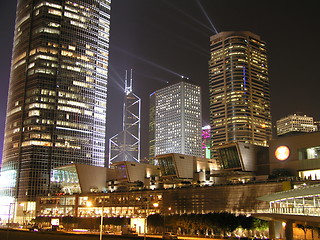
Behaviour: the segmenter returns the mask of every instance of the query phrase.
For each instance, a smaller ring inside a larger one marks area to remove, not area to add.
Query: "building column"
[[[79,205],[79,196],[78,193],[75,197],[74,210],[74,215],[75,217],[79,217],[78,209]]]
[[[282,234],[283,236],[282,222],[280,221],[271,220],[270,222],[269,220],[269,239],[276,239],[281,238]]]
[[[285,239],[288,240],[293,240],[293,222],[292,220],[288,220],[286,221],[285,232]]]
[[[269,220],[269,239],[275,239],[275,223],[272,219],[270,222]]]

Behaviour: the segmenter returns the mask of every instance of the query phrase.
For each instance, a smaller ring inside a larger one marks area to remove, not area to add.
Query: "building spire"
[[[128,82],[128,72],[126,69],[125,80],[125,94],[127,95],[131,93],[132,91],[133,73],[132,75],[132,71],[133,72],[131,68],[130,73],[130,79]]]

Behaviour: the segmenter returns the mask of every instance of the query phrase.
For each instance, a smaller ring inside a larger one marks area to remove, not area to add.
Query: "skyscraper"
[[[215,148],[221,145],[236,142],[248,143],[261,146],[267,146],[267,141],[271,134],[270,95],[268,73],[268,68],[266,44],[258,35],[246,31],[244,32],[222,32],[210,37],[211,57],[209,63],[210,116],[212,147]]]
[[[107,83],[109,46],[110,0],[18,0],[10,81],[8,98],[2,170],[1,175],[1,197],[11,202],[18,201],[34,201],[36,196],[48,194],[50,186],[50,175],[51,169],[57,166],[73,163],[81,163],[99,166],[105,166],[105,149],[107,94]]]
[[[155,92],[150,95],[150,123],[149,125],[150,139],[149,157],[152,158],[157,155],[171,153],[178,153],[200,157],[202,156],[201,122],[202,124],[201,113],[201,94],[200,87],[186,82],[182,82],[166,87]]]
[[[131,71],[130,80],[128,80],[126,72],[125,87],[125,92],[123,112],[123,130],[119,133],[112,137],[109,141],[109,164],[111,164],[122,161],[127,161],[140,162],[140,126],[141,100],[138,96],[133,93],[132,88],[132,69]]]

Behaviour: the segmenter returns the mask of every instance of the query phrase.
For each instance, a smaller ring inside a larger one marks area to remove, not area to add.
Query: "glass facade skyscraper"
[[[270,92],[269,85],[266,43],[257,35],[250,32],[223,32],[213,35],[210,39],[211,57],[209,63],[209,78],[210,112],[211,136],[212,143],[211,146],[214,148],[224,144],[236,142],[242,142],[262,146],[267,146],[267,141],[271,136]]]
[[[110,0],[18,0],[10,81],[8,97],[3,159],[1,174],[1,197],[5,197],[20,201],[34,201],[37,195],[47,195],[50,187],[50,174],[52,168],[66,164],[75,163],[80,163],[98,166],[105,166],[105,148],[107,97],[107,83],[109,48]]]
[[[201,90],[199,86],[184,82],[182,82],[166,87],[157,91],[150,95],[150,104],[149,143],[149,157],[152,158],[158,155],[170,153],[178,153],[200,157],[202,156],[202,140],[201,135],[202,131],[201,106]]]

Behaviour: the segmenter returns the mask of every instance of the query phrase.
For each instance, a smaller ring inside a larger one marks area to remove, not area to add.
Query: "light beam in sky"
[[[139,75],[149,79],[153,79],[158,81],[161,82],[168,84],[169,82],[169,81],[162,78],[161,78],[154,76],[147,75],[142,73],[138,73]]]
[[[187,13],[179,8],[170,3],[167,2],[167,4],[189,18],[190,19],[192,20],[203,27],[211,31],[212,31],[212,28],[208,27],[208,26],[197,19],[191,15]],[[204,11],[203,9],[200,10]],[[200,4],[199,2],[198,4]],[[207,17],[208,19],[208,16]]]
[[[113,48],[117,49],[117,50],[122,52],[130,56],[143,62],[153,66],[160,69],[164,71],[172,74],[179,77],[180,77],[184,76],[172,70],[162,66],[156,63],[149,60],[143,58],[139,56],[137,56],[129,52],[117,47],[113,46]]]
[[[200,8],[203,13],[207,19],[211,26],[213,31],[217,34],[218,32],[216,28],[209,17],[205,10],[201,4],[199,0],[196,0],[196,1]]]
[[[124,83],[124,77],[121,77],[121,76],[115,69],[112,65],[108,65],[110,66],[109,69],[111,74],[112,72],[113,77],[109,76],[111,77],[109,79],[114,81],[117,86],[123,91],[124,91],[124,87],[123,89]],[[120,83],[121,81],[121,85]]]

